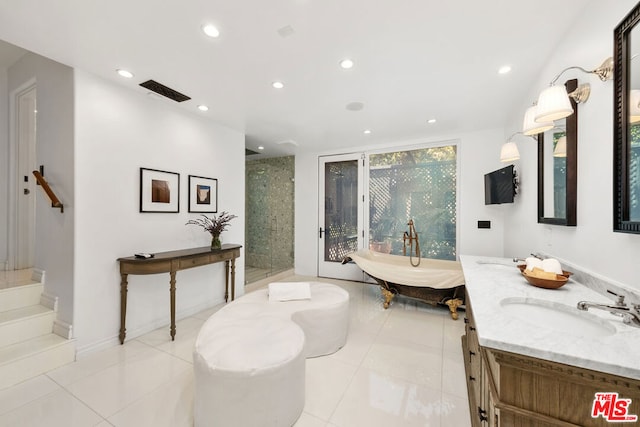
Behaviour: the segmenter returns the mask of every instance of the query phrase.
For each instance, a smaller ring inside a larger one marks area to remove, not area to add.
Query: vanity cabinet
[[[483,325],[476,325],[473,315],[472,301],[467,294],[466,305],[465,333],[462,340],[472,427],[571,427],[612,426],[607,417],[636,416],[640,425],[640,380],[632,379],[532,357],[521,354],[483,347],[479,343],[478,333]],[[596,393],[608,393],[609,398],[617,393],[613,403],[600,403],[597,418],[592,417]],[[636,425],[632,422],[622,425]]]
[[[465,361],[465,366],[466,378],[472,425],[473,427],[486,426],[499,426],[499,414],[493,402],[492,381],[491,372],[487,365],[488,361],[479,344],[476,326],[473,318],[471,304],[466,304],[465,330],[465,334],[462,338],[463,353]]]

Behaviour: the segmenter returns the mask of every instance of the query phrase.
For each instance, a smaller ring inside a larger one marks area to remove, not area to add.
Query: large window
[[[422,257],[452,260],[456,259],[456,174],[457,166],[455,145],[445,146],[389,153],[373,154],[369,155],[369,243],[373,250],[395,254],[402,254],[403,244],[403,232],[407,230],[407,221],[412,218],[419,238]]]

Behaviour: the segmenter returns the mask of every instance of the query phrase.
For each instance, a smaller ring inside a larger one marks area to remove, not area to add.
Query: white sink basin
[[[526,323],[532,326],[560,332],[569,335],[577,337],[599,337],[611,335],[617,331],[614,325],[595,315],[580,311],[573,307],[553,302],[529,298],[515,298],[504,298],[500,302],[502,313],[518,321]]]

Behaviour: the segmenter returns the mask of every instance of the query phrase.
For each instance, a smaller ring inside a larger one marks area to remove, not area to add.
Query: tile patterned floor
[[[400,298],[387,310],[382,309],[378,288],[368,284],[321,279],[341,286],[350,293],[350,330],[346,346],[332,355],[306,360],[306,406],[295,427],[400,427],[407,426],[436,427],[468,427],[470,423],[460,338],[464,331],[463,320],[451,321],[447,310]],[[128,341],[123,345],[93,353],[78,361],[0,392],[0,426],[68,427],[83,426],[187,427],[193,425],[193,376],[191,351],[200,326],[219,306],[178,322],[176,340],[171,343],[167,327]],[[309,278],[291,277],[292,282]]]

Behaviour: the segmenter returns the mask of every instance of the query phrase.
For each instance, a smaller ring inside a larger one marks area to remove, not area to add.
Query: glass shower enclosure
[[[246,161],[245,175],[246,185],[245,201],[246,205],[245,268],[245,283],[249,284],[266,278],[273,275],[293,268],[294,262],[294,156],[281,157]]]

